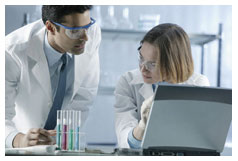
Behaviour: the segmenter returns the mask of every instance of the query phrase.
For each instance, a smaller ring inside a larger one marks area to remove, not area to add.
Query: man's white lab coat
[[[6,44],[5,47],[5,113],[5,139],[10,133],[17,132],[25,133],[31,128],[43,128],[47,119],[48,115],[53,103],[51,84],[47,60],[43,49],[44,39],[46,30],[42,20],[38,20],[38,21],[23,27],[7,35],[5,39]],[[99,57],[98,52],[101,39],[101,31],[99,26],[96,23],[90,27],[88,34],[88,41],[86,42],[85,51],[83,54],[75,56],[74,78],[74,82],[70,88],[63,102],[62,109],[67,109],[82,110],[82,122],[84,122],[88,114],[90,105],[92,105],[93,99],[97,92],[99,81]]]

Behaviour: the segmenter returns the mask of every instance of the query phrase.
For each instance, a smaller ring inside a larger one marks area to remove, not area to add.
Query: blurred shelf
[[[146,31],[140,30],[132,30],[114,29],[102,29],[102,33],[103,37],[108,38],[110,38],[114,40],[119,38],[122,39],[132,39],[141,40],[146,33]],[[201,45],[199,46],[206,44],[215,40],[218,40],[220,37],[220,35],[210,34],[188,34],[189,38],[190,38],[191,44],[196,45]]]
[[[218,40],[220,37],[220,35],[203,34],[189,34],[189,39],[190,37],[191,44],[199,45],[203,45],[213,41],[216,40]]]
[[[98,95],[109,95],[114,96],[114,93],[115,87],[111,86],[99,86],[98,91]]]
[[[130,39],[138,41],[140,41],[146,33],[146,31],[132,30],[115,29],[103,29],[101,30],[102,32],[102,37],[107,38],[114,40],[119,39]]]
[[[102,33],[117,34],[124,34],[128,35],[126,34],[134,35],[134,34],[138,35],[139,34],[143,35],[147,32],[146,31],[140,30],[131,30],[117,29],[101,29]]]

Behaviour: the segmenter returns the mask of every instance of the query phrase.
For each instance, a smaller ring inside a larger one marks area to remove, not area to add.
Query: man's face
[[[66,29],[62,27],[60,27],[60,30],[56,31],[54,35],[53,34],[54,45],[55,45],[57,50],[60,50],[60,52],[68,52],[72,54],[78,55],[83,53],[84,52],[85,44],[88,39],[87,35],[87,31],[85,30],[81,33],[79,38],[75,39],[70,38],[67,34],[66,36]],[[91,22],[90,17],[90,12],[88,11],[83,12],[85,13],[76,13],[64,16],[63,19],[65,20],[61,24],[68,27],[79,27],[87,25]]]

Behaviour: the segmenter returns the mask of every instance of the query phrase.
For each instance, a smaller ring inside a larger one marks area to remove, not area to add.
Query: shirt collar
[[[59,61],[62,55],[63,54],[57,51],[49,44],[47,36],[47,32],[46,32],[44,40],[44,51],[46,55],[46,57],[48,61],[49,66],[52,66]],[[72,54],[67,53],[65,54],[69,55],[70,58],[72,58]]]

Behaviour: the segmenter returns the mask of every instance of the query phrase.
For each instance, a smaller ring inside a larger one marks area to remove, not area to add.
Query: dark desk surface
[[[65,151],[61,151],[55,150],[55,147],[50,147],[44,148],[46,147],[42,146],[44,150],[38,150],[38,147],[25,148],[19,149],[20,148],[5,149],[5,155],[8,156],[141,156],[143,155],[142,150],[124,149],[116,149],[115,146],[87,146],[87,147],[84,152]],[[222,153],[220,154],[223,156],[232,156],[232,148],[230,147],[225,147]]]
[[[22,149],[19,148],[5,149],[5,155],[8,156],[137,156],[142,155],[142,150],[124,149],[115,149],[115,147],[109,146],[96,146],[98,147],[93,146],[89,146],[84,150],[86,151],[75,152],[77,151],[64,151],[54,150],[55,147],[45,146],[41,146],[39,151],[39,147],[22,148]]]

